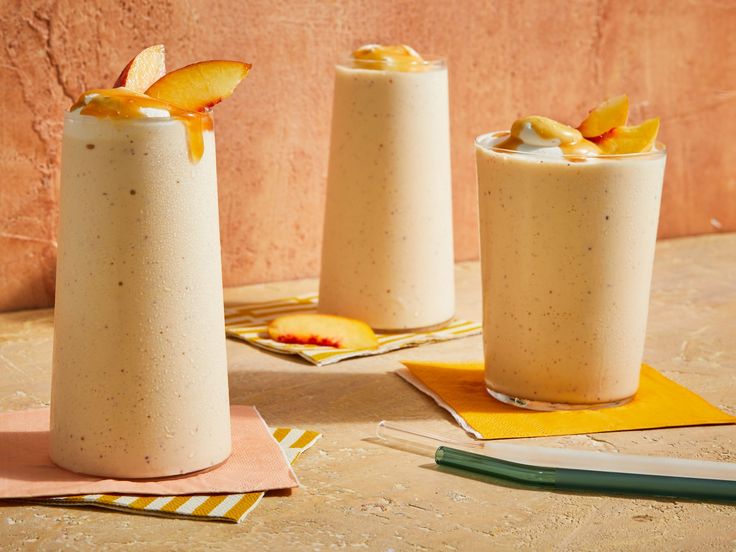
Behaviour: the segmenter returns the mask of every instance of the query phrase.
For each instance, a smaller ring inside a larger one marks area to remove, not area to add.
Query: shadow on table
[[[309,371],[255,371],[245,370],[233,371],[229,374],[230,396],[231,404],[255,405],[269,425],[297,425],[309,427],[322,423],[376,423],[384,419],[397,420],[447,420],[451,417],[431,399],[414,388],[392,372],[376,373],[315,371],[325,368]]]

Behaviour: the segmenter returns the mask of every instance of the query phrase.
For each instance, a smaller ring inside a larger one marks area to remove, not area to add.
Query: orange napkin
[[[667,378],[646,364],[642,364],[640,388],[633,400],[623,406],[594,410],[542,412],[526,410],[502,403],[492,398],[485,389],[483,362],[466,363],[402,362],[409,370],[396,372],[422,391],[433,397],[438,404],[449,411],[462,427],[479,438],[487,439],[531,437],[577,434],[666,427],[736,423],[736,417],[726,414],[694,393]]]
[[[248,406],[231,406],[231,418],[233,453],[225,463],[214,469],[193,475],[155,480],[129,480],[107,479],[73,473],[58,467],[51,462],[48,451],[49,427],[49,409],[40,409],[0,413],[0,498],[21,498],[45,496],[102,494],[106,493],[168,495],[227,493],[241,493],[298,487],[298,481],[283,452],[255,408]]]

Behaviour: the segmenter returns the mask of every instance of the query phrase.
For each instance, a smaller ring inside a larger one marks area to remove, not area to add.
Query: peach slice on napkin
[[[144,49],[133,58],[125,67],[115,82],[114,88],[124,87],[133,91],[141,93],[145,92],[152,84],[161,78],[166,74],[165,65],[165,50],[164,45],[158,44]]]
[[[358,320],[328,314],[293,314],[276,318],[268,326],[268,333],[271,338],[282,343],[303,344],[311,344],[346,349],[368,349],[378,347],[378,342],[374,332],[366,323]]]
[[[627,95],[622,95],[607,100],[589,112],[586,118],[578,127],[583,137],[588,138],[600,136],[607,132],[615,127],[620,127],[626,124],[628,116],[629,102]]]
[[[660,125],[659,117],[655,117],[635,126],[621,126],[613,128],[601,136],[593,140],[601,149],[604,155],[614,155],[629,154],[647,152],[653,149]]]
[[[236,87],[248,74],[252,64],[235,61],[214,60],[195,63],[173,71],[165,75],[151,85],[146,91],[147,95],[167,102],[181,108],[192,112],[203,111],[213,106],[231,95]]]

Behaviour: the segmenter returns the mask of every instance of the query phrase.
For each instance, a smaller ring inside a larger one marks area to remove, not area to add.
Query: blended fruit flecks
[[[377,331],[414,331],[447,323],[455,313],[448,82],[448,72],[444,59],[424,57],[408,46],[367,45],[357,49],[336,67],[320,279],[319,312],[361,320]]]
[[[177,476],[217,466],[228,458],[232,447],[223,302],[215,133],[210,107],[231,94],[250,68],[247,63],[206,60],[166,74],[163,45],[144,49],[129,63],[111,89],[89,89],[65,115],[61,147],[59,219],[49,432],[49,455],[56,464],[73,472],[123,479]]]
[[[659,121],[656,117],[637,126],[627,126],[628,98],[620,95],[592,110],[576,128],[536,115],[516,120],[510,130],[486,133],[476,138],[476,149],[483,298],[483,329],[486,389],[494,398],[511,405],[538,410],[567,410],[611,407],[630,401],[637,391],[645,343],[649,294],[666,157],[665,147],[655,142]]]

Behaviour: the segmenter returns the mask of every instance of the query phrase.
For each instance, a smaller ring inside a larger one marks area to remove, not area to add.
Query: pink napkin
[[[106,479],[73,473],[58,467],[51,462],[48,451],[49,429],[49,409],[41,409],[0,413],[0,498],[16,498],[114,493],[135,495],[142,494],[162,495],[232,493],[241,493],[298,487],[298,481],[284,454],[255,408],[248,406],[231,406],[231,417],[233,453],[226,462],[213,470],[193,475],[155,480],[128,480]]]

